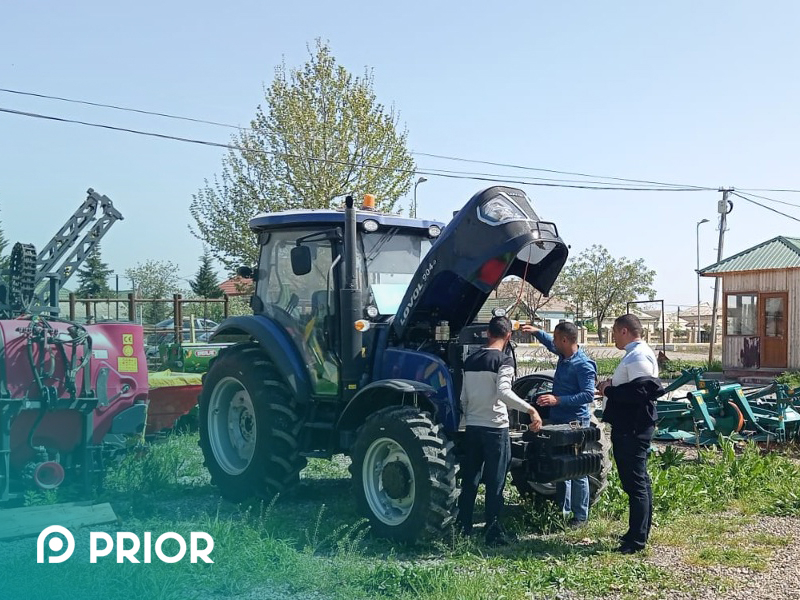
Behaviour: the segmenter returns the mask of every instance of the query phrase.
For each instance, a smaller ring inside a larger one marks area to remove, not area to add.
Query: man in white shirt
[[[486,543],[493,545],[502,545],[506,543],[505,535],[499,521],[507,472],[511,459],[508,407],[527,413],[531,416],[531,428],[534,432],[541,427],[542,421],[535,408],[519,397],[512,389],[514,366],[513,358],[504,352],[511,335],[511,323],[507,317],[493,317],[488,326],[488,345],[470,355],[465,361],[461,395],[462,422],[466,425],[464,440],[465,453],[462,462],[462,488],[458,503],[459,509],[458,523],[464,533],[471,534],[474,507],[478,486],[482,478],[485,485]]]
[[[602,419],[611,425],[611,439],[614,457],[623,489],[629,497],[629,529],[621,538],[620,552],[630,554],[644,550],[648,538],[652,520],[652,494],[651,483],[647,470],[647,458],[657,417],[655,401],[663,392],[658,376],[658,366],[656,357],[651,348],[641,339],[642,327],[638,318],[630,313],[616,319],[613,328],[613,334],[616,347],[626,352],[611,379],[601,383],[597,388],[607,399]]]

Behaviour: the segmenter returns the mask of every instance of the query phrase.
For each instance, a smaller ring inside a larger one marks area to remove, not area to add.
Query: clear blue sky
[[[75,2],[16,2],[5,5],[0,23],[0,87],[23,90],[247,125],[278,63],[299,66],[309,57],[305,46],[319,36],[328,40],[338,61],[357,74],[372,66],[378,99],[399,109],[412,150],[569,171],[709,186],[731,185],[740,188],[800,188],[797,160],[800,128],[798,2],[759,3],[742,1],[645,3],[507,2],[490,7],[486,2],[378,4],[371,2],[142,2],[125,4],[79,0]],[[43,245],[83,199],[88,186],[111,197],[126,217],[104,239],[104,259],[118,272],[148,258],[169,258],[180,265],[180,276],[192,277],[202,248],[188,230],[190,196],[220,169],[224,150],[0,114],[0,218],[10,239]],[[599,242],[615,255],[642,258],[657,272],[657,292],[669,305],[695,303],[695,223],[702,218],[716,219],[717,192],[679,193],[589,191],[526,187],[541,217],[555,221],[574,252]],[[0,93],[0,107],[226,142],[229,130]],[[728,255],[776,235],[798,235],[798,223],[735,198],[724,249]],[[486,183],[433,178],[418,187],[419,215],[444,220]],[[419,158],[417,167],[500,172],[499,168]],[[715,260],[715,224],[701,226],[701,264]],[[764,193],[770,197],[800,204],[800,194]],[[703,280],[703,299],[709,301],[711,280]],[[773,205],[800,218],[800,208]]]

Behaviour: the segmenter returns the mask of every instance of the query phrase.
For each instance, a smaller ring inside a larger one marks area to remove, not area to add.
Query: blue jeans
[[[590,495],[589,480],[587,476],[579,479],[565,481],[556,483],[556,504],[561,507],[562,513],[566,516],[572,513],[574,520],[583,522],[588,520],[590,500]],[[581,427],[588,427],[591,421],[587,419],[581,423]]]

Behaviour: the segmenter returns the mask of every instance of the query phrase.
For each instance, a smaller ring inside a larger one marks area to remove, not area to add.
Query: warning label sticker
[[[136,373],[139,371],[138,362],[138,358],[134,357],[118,357],[118,368],[117,370],[121,373]]]
[[[125,345],[124,347],[123,345],[123,352],[124,356],[129,357],[133,355],[134,353],[133,347],[129,345]]]
[[[134,341],[134,335],[132,334],[122,334],[122,341],[123,345],[133,345]]]

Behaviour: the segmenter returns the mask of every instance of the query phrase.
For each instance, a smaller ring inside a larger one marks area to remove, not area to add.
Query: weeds
[[[197,446],[197,437],[193,435],[172,434],[162,441],[144,446],[127,456],[108,473],[105,482],[107,488],[116,492],[132,495],[144,493],[162,492],[166,489],[180,485],[192,485],[204,479],[206,472],[202,464],[202,457]]]

